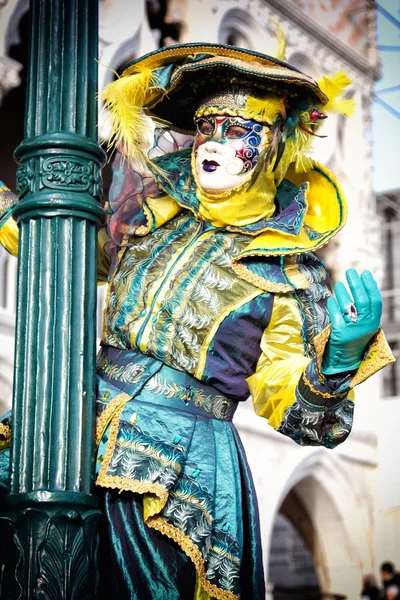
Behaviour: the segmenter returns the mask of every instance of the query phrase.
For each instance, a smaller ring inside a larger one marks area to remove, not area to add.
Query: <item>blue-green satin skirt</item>
[[[105,571],[116,591],[114,598],[128,599],[191,600],[195,597],[196,578],[208,596],[227,600],[244,599],[263,600],[265,596],[258,509],[255,490],[243,447],[231,419],[236,406],[212,387],[204,385],[187,374],[170,368],[149,357],[129,352],[107,351],[99,362],[98,379],[98,406],[101,438],[97,456],[98,490],[109,525],[102,548],[108,567]],[[151,511],[144,514],[143,509],[149,497],[157,500]],[[114,416],[104,429],[104,410]]]

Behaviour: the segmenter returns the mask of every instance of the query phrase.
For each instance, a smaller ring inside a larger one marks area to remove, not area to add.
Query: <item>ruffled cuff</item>
[[[314,340],[316,355],[306,368],[300,379],[296,392],[297,399],[308,405],[328,408],[336,405],[346,397],[349,391],[375,373],[395,360],[381,327],[373,337],[367,347],[360,365],[358,369],[342,375],[328,376],[323,374],[321,370],[324,352],[331,330],[331,326],[327,326]]]

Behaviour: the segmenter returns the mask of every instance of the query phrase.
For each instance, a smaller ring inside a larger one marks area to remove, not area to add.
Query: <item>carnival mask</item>
[[[220,192],[227,191],[244,183],[256,165],[266,139],[266,127],[258,122],[239,117],[235,117],[223,115],[213,115],[196,119],[197,130],[193,147],[195,167],[199,185],[204,190],[210,192]]]

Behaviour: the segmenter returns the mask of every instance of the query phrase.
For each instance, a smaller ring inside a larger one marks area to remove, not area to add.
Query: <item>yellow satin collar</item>
[[[192,160],[192,170],[196,185],[196,194],[199,201],[198,214],[205,220],[217,227],[232,226],[245,226],[256,222],[262,219],[270,218],[275,211],[274,199],[276,195],[276,185],[273,174],[261,170],[255,178],[250,176],[248,180],[233,190],[219,194],[212,195],[204,191],[199,185],[194,163]]]

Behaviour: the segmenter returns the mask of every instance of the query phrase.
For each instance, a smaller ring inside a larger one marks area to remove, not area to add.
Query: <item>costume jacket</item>
[[[252,397],[256,413],[267,418],[272,427],[301,445],[320,445],[333,449],[350,434],[354,408],[352,388],[392,359],[380,330],[370,344],[358,371],[335,378],[325,378],[320,368],[330,328],[326,302],[331,290],[326,269],[313,250],[325,243],[343,226],[346,205],[336,180],[328,170],[316,164],[305,180],[290,171],[277,190],[275,216],[244,226],[215,227],[199,217],[195,183],[192,175],[189,148],[165,154],[154,161],[160,169],[144,178],[115,158],[107,227],[99,232],[99,280],[109,282],[98,368],[97,485],[144,494],[144,521],[176,541],[195,564],[202,589],[213,597],[235,599],[243,590],[253,590],[253,598],[262,597],[262,571],[255,492],[241,443],[231,422],[237,403]],[[0,241],[11,251],[16,249],[16,226],[7,211],[1,220]],[[246,556],[252,556],[245,583],[240,573]],[[0,453],[4,484],[8,450]],[[7,416],[2,425],[4,448],[9,420]]]

